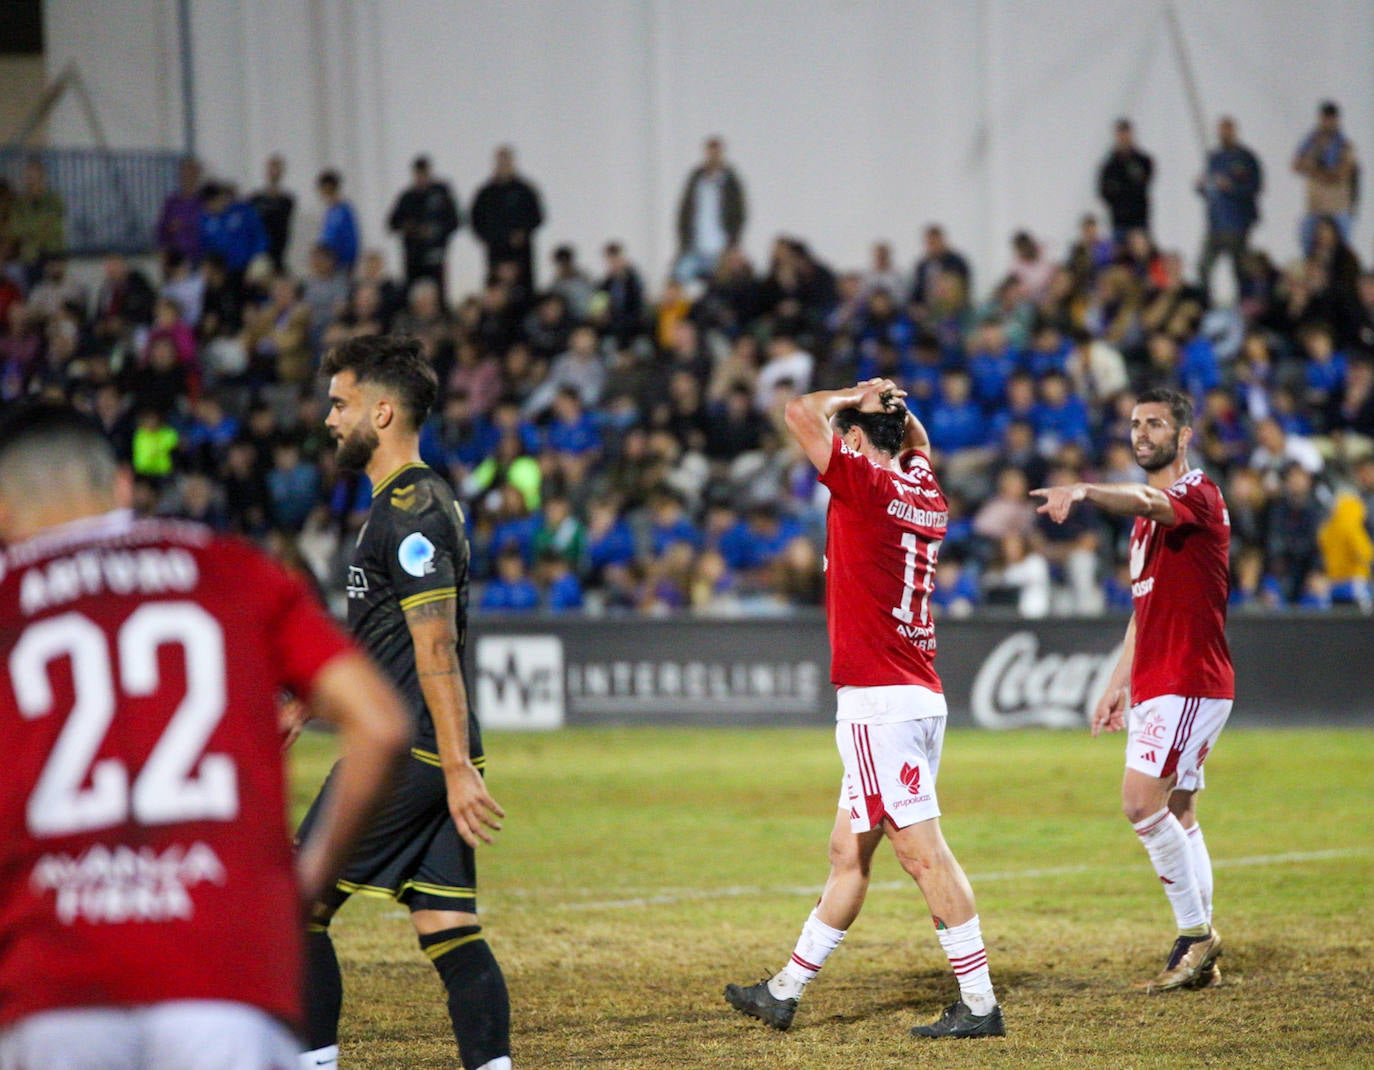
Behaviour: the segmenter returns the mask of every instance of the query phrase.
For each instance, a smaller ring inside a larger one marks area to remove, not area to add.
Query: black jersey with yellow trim
[[[411,463],[390,474],[374,488],[370,512],[357,541],[347,577],[348,625],[354,635],[406,698],[415,718],[414,744],[431,752],[436,751],[434,726],[418,681],[413,643],[404,614],[411,609],[451,599],[460,665],[464,659],[469,588],[469,551],[462,510],[444,479],[425,464]],[[470,750],[474,760],[482,754],[478,723],[469,703]]]

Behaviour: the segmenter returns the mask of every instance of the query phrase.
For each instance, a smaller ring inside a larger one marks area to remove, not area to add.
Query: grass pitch
[[[1065,733],[949,733],[939,781],[945,834],[972,879],[1009,1035],[1003,1040],[920,1042],[906,1036],[910,1025],[934,1018],[957,992],[918,892],[883,847],[865,911],[806,996],[791,1031],[781,1035],[728,1009],[720,993],[726,981],[752,982],[780,967],[819,891],[840,771],[831,730],[577,730],[544,735],[489,735],[489,784],[509,815],[497,845],[480,851],[480,900],[486,932],[510,982],[516,1067],[775,1068],[997,1067],[1001,1068],[1374,1067],[1374,731],[1265,731],[1231,728],[1209,760],[1199,814],[1216,868],[1216,923],[1225,940],[1223,988],[1145,997],[1130,986],[1159,969],[1174,934],[1166,899],[1118,808],[1123,742]],[[397,905],[354,898],[333,923],[346,989],[342,1042],[345,1067],[420,1069],[458,1066],[439,983]],[[295,802],[302,810],[325,772],[333,746],[327,736],[307,735],[296,746]]]

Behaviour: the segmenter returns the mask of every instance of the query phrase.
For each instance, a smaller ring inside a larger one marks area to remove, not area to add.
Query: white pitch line
[[[553,909],[575,911],[618,909],[667,905],[696,900],[765,896],[818,896],[822,889],[820,885],[769,887],[759,886],[727,886],[707,889],[679,888],[665,890],[659,893],[618,899],[550,903]],[[1213,868],[1232,868],[1318,861],[1370,854],[1374,849],[1365,847],[1246,856],[1231,859],[1213,858]],[[1080,875],[1117,869],[1117,865],[1100,864],[997,871],[969,875],[973,885],[990,882]],[[910,887],[910,881],[887,881],[870,884],[871,890],[900,890]],[[541,899],[545,893],[541,890],[512,890],[502,894]],[[571,894],[593,894],[589,889]]]

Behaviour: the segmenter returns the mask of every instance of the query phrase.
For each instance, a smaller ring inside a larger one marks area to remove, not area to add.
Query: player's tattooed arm
[[[405,611],[405,618],[408,625],[412,625],[416,622],[434,619],[442,620],[446,619],[452,620],[455,608],[453,598],[446,598],[420,605]]]
[[[454,745],[454,760],[466,760],[468,756],[466,694],[460,689],[461,669],[458,656],[455,598],[442,598],[418,605],[405,611],[405,618],[413,643],[417,673],[425,700],[437,728],[441,731],[441,723],[454,722],[450,736]]]
[[[433,722],[448,795],[449,808],[460,836],[472,846],[492,841],[492,832],[499,829],[504,812],[487,790],[480,774],[472,762],[468,726],[468,699],[457,652],[456,599],[442,598],[404,611],[413,644],[418,678],[425,703]]]
[[[420,678],[456,675],[460,670],[456,648],[456,633],[452,626],[455,603],[451,598],[420,605],[405,611],[405,620],[417,645],[417,674]],[[418,669],[419,657],[417,631],[434,642],[432,668]],[[446,621],[450,626],[447,630],[442,626]]]

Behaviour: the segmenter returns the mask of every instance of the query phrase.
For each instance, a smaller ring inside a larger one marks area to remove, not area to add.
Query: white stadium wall
[[[191,0],[197,146],[212,172],[252,186],[270,152],[284,153],[302,206],[298,235],[316,226],[313,174],[324,165],[340,168],[362,218],[365,243],[396,252],[381,223],[415,153],[427,151],[467,203],[500,142],[516,145],[522,169],[542,187],[549,219],[540,237],[541,258],[560,241],[573,241],[593,265],[600,242],[618,236],[655,281],[671,256],[674,202],[705,134],[720,133],[746,181],[751,208],[746,245],[760,259],[777,232],[797,233],[839,268],[863,264],[871,240],[889,238],[908,265],[925,222],[939,220],[982,269],[980,289],[1007,264],[1007,237],[1022,225],[1059,246],[1095,199],[1092,180],[1116,116],[1133,117],[1141,144],[1156,157],[1155,228],[1162,243],[1193,258],[1200,238],[1201,206],[1191,187],[1203,153],[1182,70],[1190,66],[1208,137],[1218,114],[1232,113],[1268,171],[1258,242],[1285,259],[1293,254],[1303,188],[1288,163],[1321,98],[1339,99],[1368,175],[1374,158],[1374,4],[1364,0],[678,0]],[[48,0],[45,7],[49,72],[77,62],[112,143],[120,147],[178,147],[183,127],[176,0]],[[52,143],[88,143],[87,127],[71,101],[59,107]],[[474,284],[480,258],[466,235],[455,244],[457,283]],[[1367,257],[1374,228],[1367,211],[1357,230],[1357,249]]]

